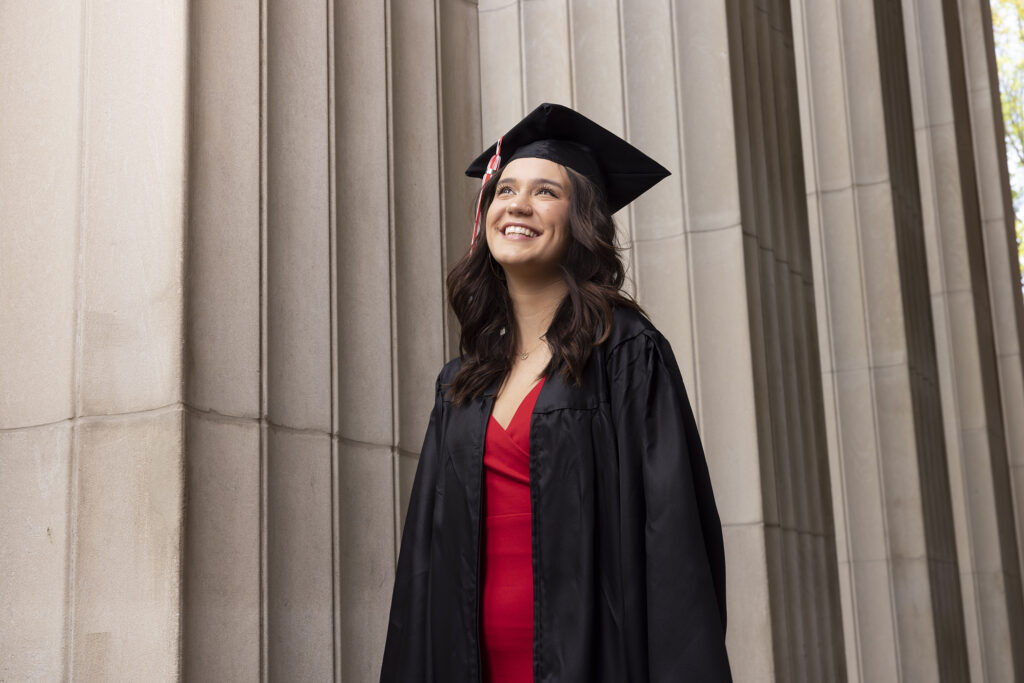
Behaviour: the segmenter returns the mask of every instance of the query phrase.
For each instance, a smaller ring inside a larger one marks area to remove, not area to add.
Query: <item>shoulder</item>
[[[450,383],[454,378],[461,366],[462,361],[461,357],[455,357],[446,362],[440,371],[438,377],[438,381],[441,383]]]
[[[455,357],[446,362],[438,374],[436,386],[438,394],[445,388],[452,384],[458,372],[461,367],[462,361],[461,357]]]
[[[605,355],[612,355],[621,350],[642,348],[652,345],[661,346],[665,341],[661,333],[650,320],[642,313],[630,308],[618,306],[613,309],[613,324],[609,336],[600,346]]]
[[[646,316],[635,310],[615,308],[613,328],[608,339],[601,345],[599,353],[606,377],[615,378],[620,380],[630,377],[634,378],[656,372],[667,372],[675,379],[681,380],[678,364],[669,341]]]

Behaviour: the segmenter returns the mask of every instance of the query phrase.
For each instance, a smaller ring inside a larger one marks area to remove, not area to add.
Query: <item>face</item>
[[[486,217],[486,235],[488,246],[496,261],[510,272],[529,272],[533,274],[556,274],[568,246],[570,234],[569,222],[571,186],[567,172],[562,165],[548,160],[536,158],[520,158],[512,161],[504,168]]]

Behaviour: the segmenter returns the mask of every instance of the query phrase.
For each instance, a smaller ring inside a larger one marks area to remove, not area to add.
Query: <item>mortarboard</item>
[[[508,162],[518,158],[531,157],[546,159],[573,169],[593,181],[604,193],[610,213],[615,213],[671,173],[668,170],[623,139],[570,108],[561,105],[544,103],[531,112],[472,162],[466,171],[467,176],[481,178],[484,185],[500,167],[503,157]],[[478,199],[471,250],[479,231],[480,203]]]

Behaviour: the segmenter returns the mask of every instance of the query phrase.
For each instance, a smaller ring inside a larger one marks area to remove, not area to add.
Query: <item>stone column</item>
[[[434,379],[450,353],[442,287],[448,258],[458,257],[468,245],[473,184],[461,171],[480,148],[475,7],[455,0],[379,3],[330,2],[196,7],[192,17],[194,39],[192,235],[189,263],[189,401],[189,525],[185,603],[186,669],[193,679],[372,680],[378,677],[404,510],[433,399]]]
[[[0,223],[3,227],[0,266],[0,538],[1,677],[17,680],[171,680],[179,675],[179,616],[183,469],[182,378],[183,304],[182,255],[185,224],[186,6],[93,2],[50,8],[29,2],[9,2],[0,7],[3,117],[0,126]]]
[[[775,673],[779,680],[814,681],[842,679],[844,670],[842,636],[824,418],[804,180],[790,6],[788,1],[728,2],[732,72],[751,337],[758,394],[758,413],[771,601]],[[704,296],[714,300],[713,287]]]
[[[1024,679],[1024,616],[1003,414],[1001,406],[988,274],[984,246],[959,17],[955,3],[920,3],[904,0],[903,10],[921,192],[923,225],[929,260],[929,275],[952,496],[967,639],[972,681]]]
[[[1020,575],[1024,575],[1024,421],[1019,418],[1024,412],[1024,372],[1021,355],[1024,344],[1024,299],[1021,295],[1021,277],[1016,248],[1013,211],[1006,159],[1004,131],[992,34],[991,11],[988,0],[961,0],[958,5],[965,74],[965,87],[968,106],[985,261],[1001,404],[1010,480],[1014,494],[1016,512],[1015,521]],[[1002,516],[999,525],[1007,524]]]
[[[191,10],[191,109],[189,231],[186,271],[187,338],[186,389],[187,512],[183,606],[183,676],[188,680],[259,680],[262,668],[264,605],[264,524],[262,495],[265,460],[261,454],[267,431],[259,420],[264,392],[261,317],[264,296],[262,263],[264,214],[261,45],[264,20],[259,6],[243,2],[195,3]]]
[[[0,415],[0,554],[0,639],[5,645],[0,656],[0,676],[60,680],[68,671],[70,544],[74,523],[70,516],[74,434],[77,423],[75,372],[79,226],[82,149],[82,8],[42,10],[27,2],[0,4],[0,42],[5,46],[0,75],[0,95],[6,103],[0,115],[0,227]],[[7,54],[22,56],[15,64]]]
[[[888,1],[840,0],[828,3],[806,0],[794,4],[794,34],[796,39],[815,282],[819,283],[818,312],[841,591],[846,635],[848,678],[852,680],[964,680],[968,676],[933,332],[928,295],[924,243],[900,6]]]

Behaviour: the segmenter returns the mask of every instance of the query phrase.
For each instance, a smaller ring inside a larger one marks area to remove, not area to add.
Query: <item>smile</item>
[[[534,238],[538,236],[538,233],[524,226],[518,225],[506,225],[502,231],[505,236],[513,239]]]

